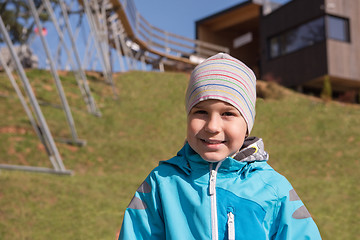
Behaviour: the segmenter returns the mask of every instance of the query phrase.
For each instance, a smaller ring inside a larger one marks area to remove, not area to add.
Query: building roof
[[[247,9],[255,6],[257,8],[263,7],[263,14],[265,15],[273,11],[281,6],[282,6],[282,4],[269,1],[270,0],[248,0],[241,3],[237,4],[233,6],[206,17],[198,20],[196,21],[196,25],[205,23],[206,22],[211,20],[212,21],[217,21],[216,19],[222,18],[224,16],[234,15],[234,14],[246,12]]]

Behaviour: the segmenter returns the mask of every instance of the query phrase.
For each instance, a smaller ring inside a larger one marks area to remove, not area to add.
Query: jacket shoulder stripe
[[[151,187],[145,180],[139,187],[137,190],[137,192],[142,193],[150,193],[152,188]]]
[[[289,201],[294,201],[301,200],[300,197],[299,197],[294,189],[293,189],[289,191]]]
[[[139,198],[135,196],[134,196],[129,205],[128,208],[132,209],[143,210],[147,208],[147,206],[145,202],[144,202]]]
[[[292,217],[295,219],[301,219],[310,218],[311,216],[310,214],[304,205],[300,207],[292,214]]]

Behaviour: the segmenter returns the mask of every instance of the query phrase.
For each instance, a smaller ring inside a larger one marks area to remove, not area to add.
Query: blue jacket
[[[321,239],[318,229],[306,208],[289,182],[267,164],[268,155],[264,150],[262,140],[257,138],[247,138],[240,152],[234,157],[229,157],[218,163],[210,163],[204,160],[187,144],[180,150],[176,156],[167,161],[161,162],[149,175],[137,190],[133,198],[125,212],[119,240],[162,239],[196,240],[207,239],[228,239],[255,240],[278,239],[307,240]]]

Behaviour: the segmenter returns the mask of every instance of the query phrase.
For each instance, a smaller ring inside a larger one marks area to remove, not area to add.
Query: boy
[[[254,137],[248,137],[253,126],[255,116],[256,80],[254,73],[240,61],[224,53],[220,53],[207,59],[196,67],[192,73],[186,94],[187,126],[187,142],[174,158],[160,163],[149,175],[137,190],[125,213],[119,240],[142,239],[242,239],[246,240],[279,239],[321,239],[319,232],[309,213],[288,181],[267,164],[268,154],[264,150],[262,140]]]

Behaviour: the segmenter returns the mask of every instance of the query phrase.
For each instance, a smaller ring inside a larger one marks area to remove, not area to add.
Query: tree
[[[327,74],[325,77],[324,75],[323,88],[321,94],[321,98],[327,101],[332,99],[332,88],[330,78]]]
[[[11,39],[14,44],[18,43],[22,44],[27,42],[28,39],[34,28],[35,24],[31,12],[30,7],[27,0],[0,0],[0,15],[9,33]],[[49,16],[45,11],[41,11],[39,15],[41,21],[49,21]],[[42,0],[33,0],[36,7],[38,10],[42,5]],[[53,5],[57,5],[59,0],[51,0]],[[0,35],[0,42],[3,42],[3,40]]]

